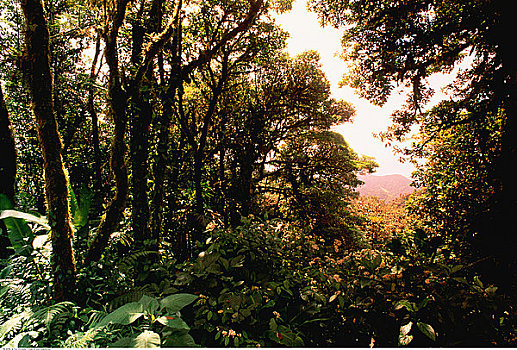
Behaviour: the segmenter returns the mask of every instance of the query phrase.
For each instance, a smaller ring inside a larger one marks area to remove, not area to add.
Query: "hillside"
[[[358,176],[365,183],[357,189],[361,196],[374,196],[387,201],[390,201],[397,198],[401,195],[413,192],[416,189],[410,186],[411,180],[404,176],[399,174],[395,174],[391,175],[372,175]]]

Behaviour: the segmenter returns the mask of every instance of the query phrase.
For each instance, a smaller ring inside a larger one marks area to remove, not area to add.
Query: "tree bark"
[[[21,5],[26,21],[25,39],[26,49],[23,63],[25,80],[32,100],[32,109],[36,120],[38,139],[43,154],[44,168],[45,192],[48,220],[51,227],[52,254],[51,258],[54,284],[54,300],[59,301],[72,299],[75,289],[76,268],[72,245],[72,237],[73,233],[70,221],[67,178],[65,174],[62,158],[62,145],[59,133],[53,103],[53,81],[49,63],[49,33],[43,5],[41,0],[22,0]]]

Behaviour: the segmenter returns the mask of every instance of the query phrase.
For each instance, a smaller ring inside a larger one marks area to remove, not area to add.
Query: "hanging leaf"
[[[411,335],[399,335],[398,340],[398,344],[401,346],[405,346],[409,344],[413,339],[413,336]]]

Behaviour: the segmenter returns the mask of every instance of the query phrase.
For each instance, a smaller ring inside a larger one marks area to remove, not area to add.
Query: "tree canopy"
[[[343,29],[344,60],[352,67],[343,81],[374,103],[383,105],[399,83],[410,88],[408,102],[393,114],[393,125],[381,135],[386,140],[401,140],[416,124],[419,136],[406,155],[419,164],[412,180],[418,191],[389,202],[359,195],[360,176],[374,172],[378,164],[371,156],[358,154],[332,126],[353,121],[355,106],[333,96],[318,53],[310,49],[295,56],[287,54],[287,33],[276,24],[271,13],[291,10],[291,0],[98,0],[86,1],[0,0],[0,144],[3,152],[0,162],[0,342],[3,347],[44,347],[339,346],[512,346],[516,341],[514,235],[517,191],[510,166],[515,160],[516,72],[511,40],[501,35],[512,30],[512,5],[503,1],[459,1],[311,0],[309,4],[323,22]],[[448,72],[469,60],[449,87],[451,98],[425,111],[431,92],[426,79],[436,72]]]

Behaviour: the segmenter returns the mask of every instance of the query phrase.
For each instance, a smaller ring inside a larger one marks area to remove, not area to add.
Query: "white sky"
[[[274,15],[276,22],[291,35],[288,39],[288,52],[293,56],[307,50],[315,50],[320,53],[322,66],[331,84],[331,90],[333,97],[347,101],[352,103],[357,111],[353,122],[336,126],[334,130],[342,134],[353,149],[358,153],[374,157],[379,165],[376,172],[380,175],[391,174],[400,174],[410,177],[414,168],[409,162],[403,163],[399,162],[400,155],[395,154],[391,148],[387,147],[378,139],[373,137],[373,133],[385,131],[391,122],[390,116],[393,111],[401,107],[405,100],[405,96],[401,94],[394,94],[382,108],[371,104],[366,100],[361,98],[349,87],[338,88],[338,84],[346,70],[346,63],[336,55],[342,50],[340,42],[343,31],[329,27],[321,28],[316,14],[306,10],[306,0],[296,0],[291,11],[281,15]],[[432,85],[437,93],[432,102],[442,99],[445,95],[439,91],[450,80],[450,76],[441,75],[431,78]]]

